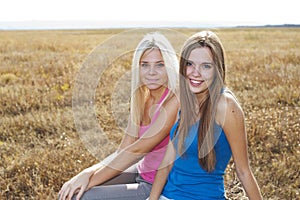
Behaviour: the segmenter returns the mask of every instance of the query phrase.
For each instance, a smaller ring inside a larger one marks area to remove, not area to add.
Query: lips
[[[146,79],[147,82],[151,83],[155,83],[159,81],[159,79]]]
[[[205,82],[202,80],[189,79],[190,84],[194,87],[198,87],[203,83]]]

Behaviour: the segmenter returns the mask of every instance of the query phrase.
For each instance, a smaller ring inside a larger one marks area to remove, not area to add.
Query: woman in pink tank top
[[[72,178],[63,185],[59,193],[59,200],[70,199],[121,199],[126,200],[145,199],[149,196],[154,178],[165,153],[166,147],[169,141],[169,133],[171,128],[176,120],[179,106],[178,100],[176,97],[178,82],[178,63],[175,51],[167,39],[161,34],[156,32],[147,35],[141,40],[136,49],[133,57],[132,64],[131,103],[130,116],[127,129],[119,148],[115,154],[110,156],[110,161],[106,164],[100,163],[84,170]]]

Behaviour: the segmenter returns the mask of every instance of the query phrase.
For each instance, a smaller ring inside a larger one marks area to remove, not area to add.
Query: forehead
[[[190,60],[196,62],[213,62],[213,59],[211,51],[208,47],[198,47],[200,48],[196,48],[192,50],[188,58],[188,60]]]
[[[145,50],[145,51],[142,56],[141,59],[141,61],[152,61],[163,60],[162,57],[161,51],[157,48],[153,48],[149,49]]]

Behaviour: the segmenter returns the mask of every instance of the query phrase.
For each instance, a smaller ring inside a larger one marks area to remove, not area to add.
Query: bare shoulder
[[[166,107],[174,108],[178,109],[179,105],[179,96],[178,96],[174,94],[173,94],[167,99],[166,100],[163,104],[163,107],[167,108]]]
[[[242,109],[240,105],[237,100],[232,93],[228,92],[223,92],[225,93],[222,93],[218,102],[216,116],[216,123],[222,126],[222,127],[225,125],[226,119],[232,119],[229,121],[236,119],[244,119],[244,114]]]

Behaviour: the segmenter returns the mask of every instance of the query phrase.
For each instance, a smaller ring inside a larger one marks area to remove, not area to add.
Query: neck
[[[158,103],[158,102],[162,96],[164,92],[164,91],[167,89],[163,86],[159,88],[154,90],[150,90],[149,98],[153,100],[154,103]]]
[[[205,100],[209,94],[209,90],[208,89],[200,93],[197,93],[196,95],[199,105],[201,105]]]

